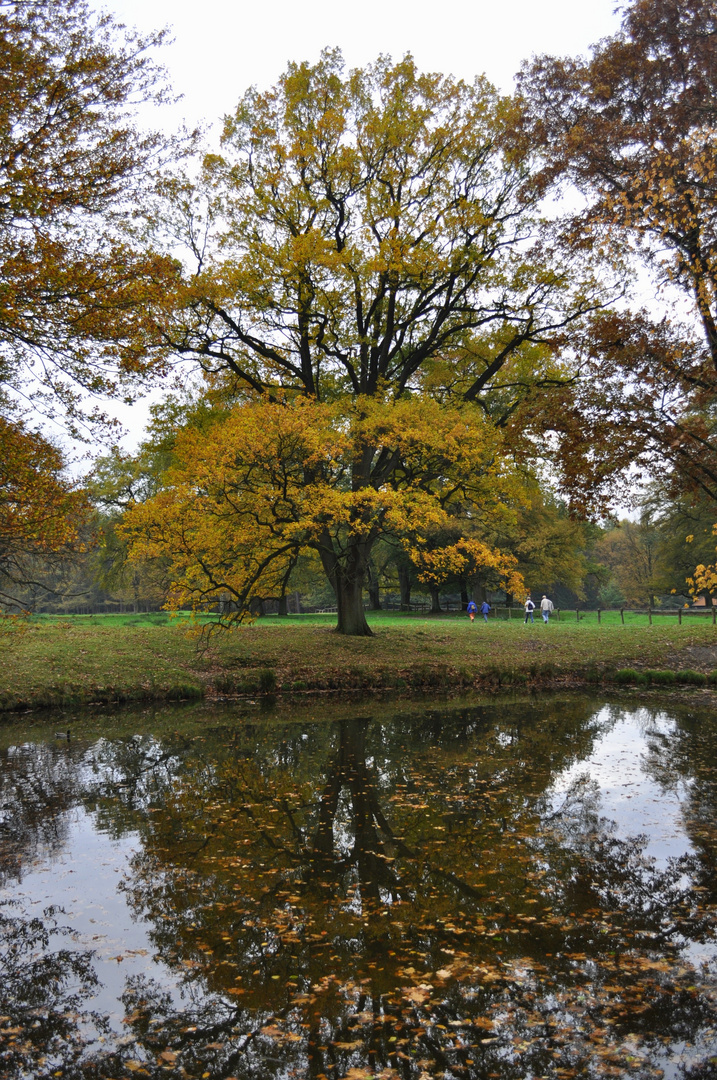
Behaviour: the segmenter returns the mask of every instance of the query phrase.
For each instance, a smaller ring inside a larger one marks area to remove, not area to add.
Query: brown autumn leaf
[[[260,1029],[260,1033],[279,1042],[283,1041],[288,1042],[297,1042],[303,1040],[303,1036],[290,1032],[283,1031],[275,1025],[268,1025]]]

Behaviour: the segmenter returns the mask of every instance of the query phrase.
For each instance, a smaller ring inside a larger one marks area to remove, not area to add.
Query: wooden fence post
[[[624,607],[621,607],[620,611],[621,617],[621,621],[624,626],[625,619],[624,621]]]
[[[716,608],[713,603],[712,610],[712,617],[713,625],[717,625],[717,608]]]
[[[649,625],[652,625],[652,610],[650,606],[648,609],[648,615]]]
[[[558,622],[560,619],[560,609],[556,609],[556,616]]]
[[[678,607],[678,624],[681,625],[682,621],[682,608],[681,605],[679,609]]]
[[[598,606],[597,613],[598,619],[598,623],[600,626],[601,620],[601,610]]]

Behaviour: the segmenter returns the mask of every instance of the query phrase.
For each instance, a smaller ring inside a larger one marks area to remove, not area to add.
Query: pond
[[[80,716],[52,725],[22,717],[0,729],[0,1074],[12,1078],[315,1078],[319,1080],[470,1078],[510,1079],[620,1076],[704,1079],[717,1076],[717,711],[704,706],[569,697],[332,704],[295,709],[258,705]]]

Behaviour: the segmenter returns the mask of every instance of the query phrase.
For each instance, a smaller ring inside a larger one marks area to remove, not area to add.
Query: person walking
[[[554,610],[554,606],[551,600],[547,596],[543,595],[540,605],[541,612],[544,623],[548,625],[550,613]]]
[[[471,600],[467,606],[467,612],[470,618],[470,622],[474,622],[475,616],[477,612],[477,606],[475,601]]]
[[[488,622],[488,614],[491,609],[491,605],[485,599],[481,606],[480,610],[486,623]]]
[[[531,623],[534,623],[534,619],[533,614],[535,607],[535,605],[530,596],[528,595],[524,604],[525,614],[524,624],[528,624],[529,619]]]

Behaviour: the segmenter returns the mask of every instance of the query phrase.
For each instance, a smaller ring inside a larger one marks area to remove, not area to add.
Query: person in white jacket
[[[551,600],[547,596],[543,595],[540,605],[541,612],[544,623],[547,624],[549,620],[550,613],[554,610],[554,606]]]

